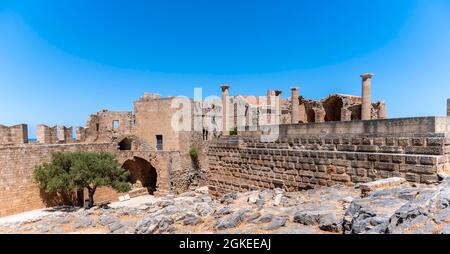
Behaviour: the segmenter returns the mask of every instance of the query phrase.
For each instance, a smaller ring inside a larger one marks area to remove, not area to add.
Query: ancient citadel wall
[[[83,143],[43,145],[37,144],[30,144],[7,147],[0,147],[0,193],[0,216],[7,215],[49,206],[56,205],[56,200],[40,191],[37,185],[33,182],[32,175],[35,167],[42,164],[50,161],[53,153],[58,152],[93,151],[102,151],[114,153],[119,161],[122,165],[128,160],[132,160],[136,158],[141,158],[147,161],[155,168],[157,176],[157,190],[163,192],[171,190],[178,192],[186,191],[189,187],[190,183],[187,174],[191,169],[190,159],[188,153],[174,152],[125,151],[118,151],[115,143],[109,142],[107,143]],[[96,191],[95,198],[95,202],[112,201],[117,201],[119,196],[125,194],[119,194],[109,188],[101,188]]]
[[[424,118],[413,118],[382,120],[342,122],[331,122],[315,124],[285,125],[280,127],[280,137],[274,142],[261,142],[259,133],[242,133],[238,136],[225,137],[211,144],[208,151],[209,163],[209,183],[213,192],[218,194],[230,191],[242,191],[251,189],[280,187],[292,191],[336,184],[353,184],[397,176],[404,177],[410,182],[430,184],[438,181],[438,172],[449,172],[450,146],[450,117],[426,117]]]
[[[119,149],[117,142],[92,143],[46,144],[35,143],[31,144],[20,144],[4,146],[0,146],[0,193],[0,216],[4,216],[34,209],[57,205],[60,200],[53,196],[43,193],[33,181],[32,175],[35,167],[51,160],[52,154],[59,152],[92,151],[101,152],[109,152],[114,154],[118,160],[128,171],[132,169],[124,166],[126,161],[132,161],[138,158],[145,160],[155,169],[157,178],[157,191],[164,192],[171,190],[178,192],[186,191],[192,183],[190,181],[189,173],[192,169],[191,159],[187,152],[169,151],[157,151],[149,150],[144,146],[140,145],[138,141],[133,141],[132,149],[123,151]],[[117,201],[118,197],[126,194],[120,194],[109,188],[99,188],[95,195],[95,202],[112,201]]]

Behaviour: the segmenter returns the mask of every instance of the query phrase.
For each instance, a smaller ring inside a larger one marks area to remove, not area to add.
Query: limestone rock
[[[208,186],[205,186],[195,189],[196,194],[197,193],[204,194],[206,194],[204,195],[209,194],[209,190]]]
[[[280,228],[281,227],[285,226],[286,222],[287,222],[287,218],[285,217],[275,216],[272,220],[270,224],[264,229],[269,230],[275,230]]]
[[[391,177],[393,178],[381,179],[379,180],[366,183],[362,183],[358,186],[360,187],[362,196],[366,196],[368,193],[379,190],[398,187],[399,186],[406,182],[406,179],[398,177]]]
[[[213,227],[217,230],[228,229],[236,227],[241,224],[242,220],[243,222],[245,218],[244,212],[240,211],[238,211],[233,214],[229,215],[223,219],[222,219]]]
[[[238,194],[234,192],[230,193],[228,193],[221,196],[219,200],[222,203],[229,204],[231,203],[238,198]]]

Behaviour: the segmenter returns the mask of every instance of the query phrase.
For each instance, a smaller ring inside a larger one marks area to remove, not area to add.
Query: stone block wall
[[[0,146],[0,194],[0,216],[3,216],[40,208],[56,205],[59,200],[56,196],[50,196],[40,191],[37,185],[33,182],[32,175],[35,167],[44,163],[51,161],[52,154],[56,152],[69,152],[84,151],[109,152],[115,155],[120,164],[124,164],[128,160],[138,157],[147,161],[156,169],[157,175],[157,191],[164,192],[171,190],[177,192],[182,192],[188,190],[191,184],[190,177],[190,172],[192,172],[192,164],[188,152],[171,151],[155,151],[142,149],[121,151],[119,150],[116,142],[107,142],[105,143],[82,143],[60,144],[42,144],[38,143]],[[95,202],[112,201],[117,201],[120,195],[125,195],[116,192],[110,188],[100,188],[96,191],[95,198]]]
[[[94,151],[108,151],[112,152],[116,150],[115,145],[110,143],[99,143],[97,144],[64,144],[46,145],[32,144],[20,145],[12,147],[0,147],[0,216],[2,216],[45,207],[53,201],[50,198],[41,192],[36,184],[32,181],[32,175],[35,167],[43,163],[51,161],[51,157],[54,152]],[[106,199],[114,199],[116,194],[110,191],[103,189],[96,196],[96,201],[100,202]]]
[[[366,182],[389,177],[403,177],[412,182],[429,184],[438,182],[438,172],[449,172],[450,158],[450,139],[449,134],[432,132],[426,133],[401,133],[398,128],[394,134],[391,130],[380,128],[378,134],[374,131],[370,134],[334,133],[320,134],[291,134],[305,132],[298,126],[284,126],[280,137],[274,142],[261,142],[258,134],[223,138],[211,144],[208,151],[209,161],[209,183],[213,192],[219,194],[231,191],[242,191],[261,188],[274,188],[279,187],[291,191],[313,188],[317,186],[327,186],[339,183],[346,184],[352,184]],[[417,119],[422,125],[425,120],[431,127],[434,119]],[[378,125],[388,124],[389,120],[385,120]],[[411,124],[411,120],[405,120],[405,124]],[[353,123],[358,126],[358,121]],[[354,126],[353,131],[358,127]]]
[[[19,124],[21,125],[17,125],[9,127],[2,125],[0,125],[0,145],[13,144],[21,144],[28,143],[28,128],[26,124]]]
[[[145,140],[152,148],[157,149],[157,135],[161,135],[163,140],[163,151],[175,151],[180,150],[179,144],[179,133],[172,126],[173,117],[178,108],[172,107],[173,102],[173,98],[156,99],[152,96],[143,96],[140,101],[135,101],[134,106],[135,110],[134,110],[136,121],[136,125],[134,131],[135,135]]]
[[[79,142],[85,142],[86,138],[86,129],[82,127],[76,127],[75,132],[76,130],[76,141]]]
[[[114,137],[118,135],[129,135],[133,134],[134,127],[135,123],[135,118],[133,112],[114,112],[106,110],[103,110],[90,116],[87,122],[86,127],[83,132],[85,137],[86,141],[91,142],[102,142],[110,140]]]

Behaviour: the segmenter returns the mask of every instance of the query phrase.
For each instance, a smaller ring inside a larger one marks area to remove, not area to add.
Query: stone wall
[[[29,144],[0,146],[0,193],[0,216],[7,215],[44,207],[57,205],[61,199],[55,196],[50,196],[40,191],[37,185],[33,182],[32,175],[36,166],[50,161],[53,153],[58,152],[92,151],[101,152],[109,152],[115,155],[120,164],[124,164],[128,160],[132,160],[137,157],[149,162],[155,169],[157,174],[157,191],[164,192],[171,190],[177,192],[182,192],[188,189],[191,185],[189,174],[192,170],[192,164],[188,152],[182,152],[156,151],[143,149],[146,147],[138,146],[137,149],[123,151],[119,150],[116,142],[107,142],[105,143],[83,143],[61,144]],[[125,194],[120,194],[109,188],[100,188],[96,191],[95,198],[95,202],[112,201],[117,201],[119,196]]]
[[[32,179],[32,175],[35,167],[43,163],[50,161],[53,153],[58,152],[91,151],[107,151],[111,152],[117,149],[114,144],[106,143],[99,143],[97,144],[64,144],[46,145],[30,144],[11,147],[0,147],[0,191],[3,195],[0,195],[0,216],[16,213],[38,208],[42,208],[52,204],[51,198],[41,192]],[[105,193],[105,190],[100,190],[96,200],[101,201],[107,198],[113,198],[115,193],[111,192]]]
[[[99,142],[110,141],[114,136],[119,135],[129,135],[133,134],[134,127],[135,123],[134,114],[131,112],[112,112],[107,110],[103,110],[90,116],[87,122],[85,129],[81,129],[79,130],[82,137],[82,141],[93,142]]]
[[[294,191],[339,183],[348,184],[358,183],[396,176],[403,177],[412,182],[429,184],[438,182],[438,173],[450,171],[450,153],[449,118],[443,117],[420,118],[324,123],[319,124],[287,125],[281,126],[279,138],[274,142],[261,142],[259,133],[241,133],[240,136],[222,138],[211,144],[208,151],[209,161],[209,183],[213,192],[218,194],[230,191],[241,191],[262,188],[283,188],[289,191]]]
[[[19,144],[28,143],[28,128],[26,124],[19,124],[21,125],[17,125],[9,127],[2,125],[0,125],[0,145],[13,144]]]
[[[46,126],[46,125],[41,124],[37,126],[36,131],[36,138],[38,143],[43,144],[51,144],[66,143],[70,143],[74,142],[73,135],[73,128],[71,127],[67,127],[62,125],[58,125],[53,127]]]
[[[178,132],[172,128],[172,120],[173,116],[178,109],[172,106],[172,102],[173,98],[165,98],[161,99],[152,94],[146,94],[138,101],[134,102],[135,114],[136,118],[135,135],[143,139],[150,144],[151,148],[157,149],[157,135],[161,135],[163,140],[163,151],[172,151],[179,150],[179,145]]]

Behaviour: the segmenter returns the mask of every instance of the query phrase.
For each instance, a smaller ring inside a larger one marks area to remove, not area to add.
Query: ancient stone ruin
[[[180,194],[201,186],[207,186],[213,198],[229,193],[274,190],[290,193],[336,185],[351,186],[394,177],[404,179],[411,184],[437,185],[450,169],[450,117],[424,117],[388,119],[385,102],[371,102],[372,74],[362,74],[362,96],[333,94],[319,101],[306,99],[299,92],[299,88],[293,87],[289,98],[283,98],[281,90],[269,90],[264,97],[236,95],[230,95],[230,85],[221,86],[221,96],[208,101],[174,97],[163,98],[156,94],[146,93],[136,101],[132,112],[113,112],[105,110],[90,115],[85,127],[74,127],[38,125],[36,129],[36,142],[29,142],[27,125],[23,124],[10,127],[0,125],[0,190],[5,194],[0,196],[0,217],[56,204],[47,196],[32,182],[32,173],[35,166],[50,160],[52,153],[63,151],[105,151],[113,153],[124,168],[129,170],[131,174],[129,181],[133,184],[133,190],[124,196],[106,188],[100,189],[96,195],[96,201],[116,201],[147,194],[158,196],[170,193]],[[198,158],[194,162],[189,152],[193,147],[199,150]],[[447,115],[450,116],[450,99],[447,104]],[[273,139],[264,139],[270,133]],[[274,199],[278,193],[272,193]],[[275,202],[282,202],[281,197]]]

